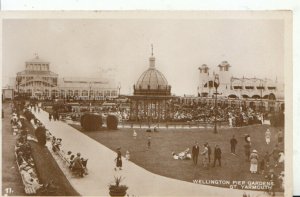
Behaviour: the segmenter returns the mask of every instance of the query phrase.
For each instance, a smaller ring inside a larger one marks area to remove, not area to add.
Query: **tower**
[[[231,66],[227,61],[223,61],[218,65],[219,69],[219,79],[220,83],[219,88],[220,92],[225,92],[230,90],[230,84],[231,74],[229,70],[229,69]]]
[[[207,84],[209,80],[209,67],[205,64],[204,64],[198,68],[199,70],[199,82],[198,91],[198,95],[202,97],[202,96],[206,97],[208,93],[208,87],[205,87],[205,84]]]

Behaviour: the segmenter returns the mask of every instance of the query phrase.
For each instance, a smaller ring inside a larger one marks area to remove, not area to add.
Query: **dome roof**
[[[159,71],[155,68],[155,59],[152,55],[149,59],[150,66],[149,67],[145,72],[143,72],[134,86],[135,94],[139,94],[142,95],[147,94],[151,94],[155,92],[155,94],[169,95],[170,93],[171,87],[169,86],[167,81],[164,75]]]
[[[136,89],[148,90],[167,89],[168,87],[168,83],[166,79],[162,73],[155,68],[155,57],[153,57],[153,53],[152,55],[149,59],[149,67],[139,78],[135,86]]]
[[[144,72],[139,78],[136,84],[136,88],[141,89],[165,89],[168,87],[168,83],[166,79],[162,73],[156,69],[154,68],[150,68]]]

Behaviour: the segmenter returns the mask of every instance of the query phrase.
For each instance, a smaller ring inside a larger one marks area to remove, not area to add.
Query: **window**
[[[82,92],[82,96],[88,96],[88,91],[87,90],[83,90]]]
[[[68,94],[69,96],[73,96],[73,91],[72,90],[68,90]]]
[[[254,86],[245,86],[245,89],[254,89]]]

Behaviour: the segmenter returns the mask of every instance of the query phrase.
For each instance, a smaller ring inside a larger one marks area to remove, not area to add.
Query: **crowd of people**
[[[23,182],[25,188],[25,192],[28,194],[36,194],[39,189],[43,186],[39,181],[35,168],[34,160],[33,159],[32,155],[31,146],[28,141],[28,131],[24,123],[24,117],[20,116],[20,115],[14,106],[13,104],[10,109],[12,109],[11,124],[13,131],[13,135],[17,135],[15,147],[15,153],[19,172],[20,172]]]

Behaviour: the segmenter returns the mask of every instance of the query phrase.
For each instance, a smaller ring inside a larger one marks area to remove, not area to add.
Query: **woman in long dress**
[[[250,172],[253,173],[257,173],[258,167],[257,168],[258,164],[258,155],[256,150],[253,150],[250,156]]]
[[[115,159],[116,163],[116,167],[115,169],[116,171],[118,167],[120,171],[121,169],[122,171],[122,157],[120,149],[122,148],[117,148],[117,158]]]

